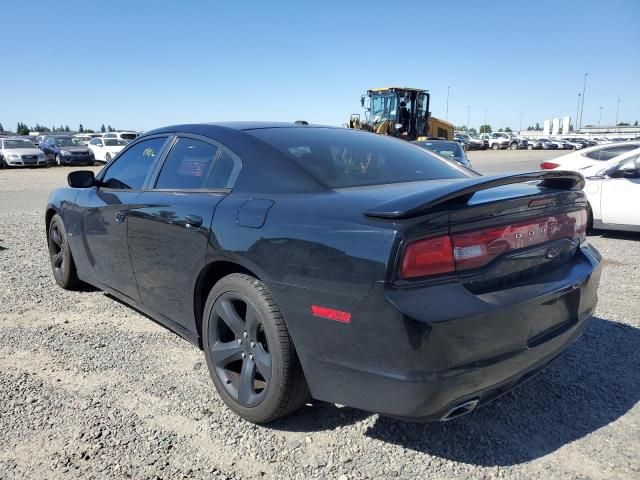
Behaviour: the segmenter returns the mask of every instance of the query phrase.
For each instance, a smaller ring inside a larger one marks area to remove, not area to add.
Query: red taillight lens
[[[545,162],[547,161],[540,163],[540,168],[543,170],[549,170],[554,169],[560,166],[559,164],[552,162]]]
[[[505,253],[563,238],[583,241],[586,235],[587,214],[585,210],[581,210],[562,214],[469,232],[457,233],[450,236],[440,236],[411,243],[405,250],[401,271],[401,278],[412,278],[472,269],[482,267]]]
[[[452,272],[456,269],[455,268],[451,238],[447,235],[435,237],[414,242],[408,245],[405,250],[400,273],[401,278],[413,278]]]

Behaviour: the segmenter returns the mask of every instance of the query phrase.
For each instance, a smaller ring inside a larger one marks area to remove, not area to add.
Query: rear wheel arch
[[[203,349],[202,330],[202,319],[207,298],[212,288],[223,278],[230,274],[239,273],[248,275],[261,281],[261,277],[248,268],[238,263],[231,261],[215,261],[206,265],[199,273],[194,291],[194,301],[193,299],[195,321],[197,330],[199,347]]]

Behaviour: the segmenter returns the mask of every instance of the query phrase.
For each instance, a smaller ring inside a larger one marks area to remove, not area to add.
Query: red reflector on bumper
[[[315,316],[332,320],[337,321],[343,323],[350,323],[351,315],[350,313],[342,311],[332,309],[315,305],[311,305],[312,314]]]

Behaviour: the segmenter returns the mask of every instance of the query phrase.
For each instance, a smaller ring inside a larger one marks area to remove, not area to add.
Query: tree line
[[[38,132],[42,133],[53,132],[73,132],[68,125],[64,125],[48,127],[43,125],[37,124],[30,127],[22,122],[17,122],[16,130],[16,134],[21,135],[27,135],[31,132]],[[103,133],[116,131],[117,130],[110,125],[105,126],[103,123],[100,128],[100,132]],[[79,133],[96,133],[95,130],[84,128],[83,124],[79,124],[77,131]],[[1,122],[0,124],[0,132],[5,131]]]

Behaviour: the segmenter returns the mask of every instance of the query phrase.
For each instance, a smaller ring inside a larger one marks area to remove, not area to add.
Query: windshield
[[[18,149],[35,148],[35,146],[31,141],[19,139],[20,140],[5,140],[3,141],[5,150],[6,149]]]
[[[104,145],[107,146],[124,146],[128,144],[125,140],[115,139],[107,138],[109,139],[104,139]]]
[[[372,124],[377,126],[383,122],[395,118],[396,112],[396,94],[387,92],[385,93],[374,93],[371,97],[371,111],[370,116]]]
[[[59,137],[55,139],[56,143],[56,145],[61,147],[65,147],[84,146],[81,140],[77,138],[63,137]]]
[[[322,128],[267,128],[245,131],[279,150],[285,156],[300,165],[319,181],[332,188],[340,188],[439,179],[467,178],[469,174],[455,163],[446,161],[405,141],[393,139],[384,136],[344,129]]]
[[[427,142],[414,142],[418,145],[428,150],[439,154],[445,157],[454,159],[458,161],[462,161],[462,149],[457,142],[433,141]]]
[[[136,137],[137,139],[137,134],[133,133],[121,133],[120,136],[122,139],[129,140],[134,140]]]

